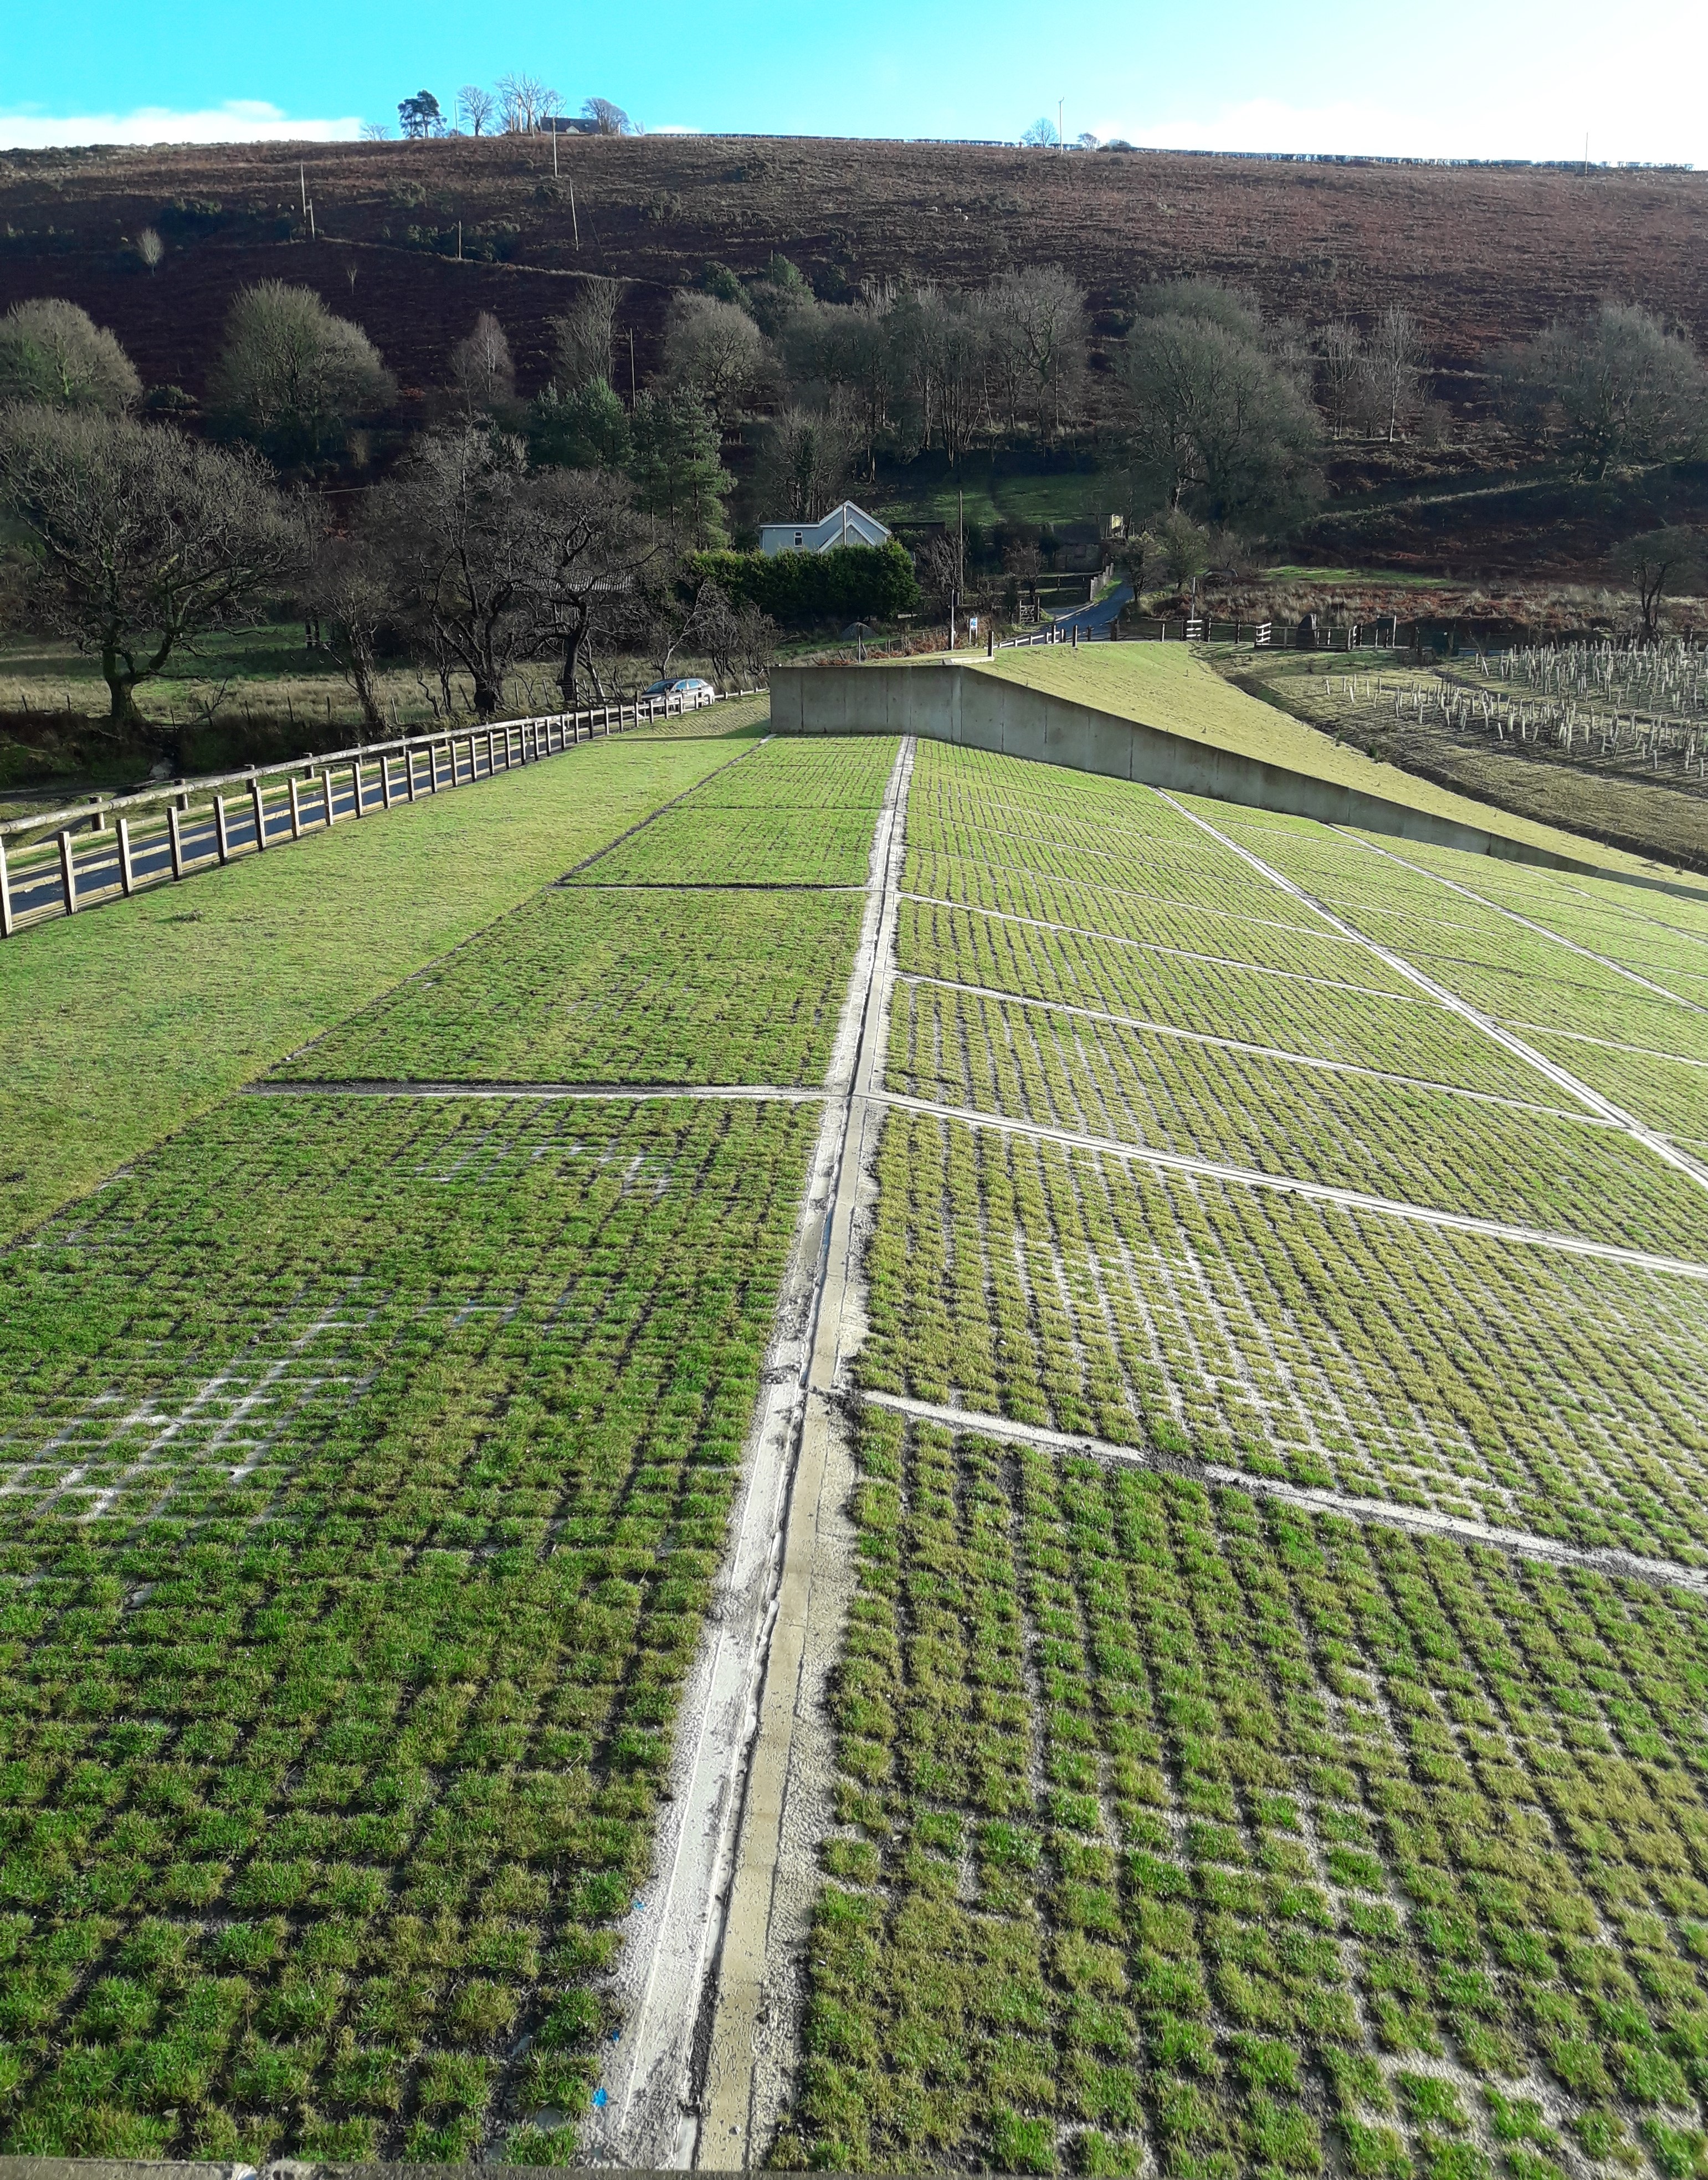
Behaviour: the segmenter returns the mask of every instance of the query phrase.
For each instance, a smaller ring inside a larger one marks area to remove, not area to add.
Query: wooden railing
[[[494,777],[597,739],[763,691],[742,690],[642,698],[575,712],[410,735],[273,765],[168,784],[0,824],[0,939],[38,922],[74,913],[327,829],[339,820],[364,818],[433,794]]]

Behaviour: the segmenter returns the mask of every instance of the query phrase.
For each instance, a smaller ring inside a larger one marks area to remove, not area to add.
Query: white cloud
[[[136,108],[126,114],[47,115],[36,112],[0,113],[0,149],[36,149],[69,146],[305,140],[322,142],[356,138],[361,127],[361,117],[300,118],[286,116],[278,107],[263,101],[232,99],[215,107],[188,111],[155,107]]]
[[[1353,100],[1309,107],[1262,98],[1223,106],[1196,117],[1132,121],[1105,120],[1094,128],[1099,137],[1119,135],[1155,148],[1256,153],[1322,153],[1410,158],[1568,160],[1583,157],[1586,129],[1592,161],[1708,164],[1708,124],[1696,113],[1650,113],[1639,124],[1623,113],[1561,112],[1560,107],[1490,108],[1467,101],[1406,112]]]

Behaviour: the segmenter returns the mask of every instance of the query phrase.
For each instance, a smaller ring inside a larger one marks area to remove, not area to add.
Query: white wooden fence
[[[146,885],[179,879],[321,831],[344,819],[360,819],[574,749],[578,744],[763,691],[741,690],[652,697],[565,713],[407,736],[283,763],[183,781],[0,823],[0,939],[33,924],[126,897]]]

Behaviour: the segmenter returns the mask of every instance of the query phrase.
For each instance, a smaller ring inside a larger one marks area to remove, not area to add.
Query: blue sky
[[[640,8],[449,4],[450,0],[300,0],[291,8],[189,0],[145,10],[130,0],[0,1],[0,145],[355,133],[362,121],[394,121],[397,100],[425,85],[449,107],[458,85],[521,68],[557,87],[573,109],[591,92],[614,98],[648,128],[862,135],[1012,137],[1062,98],[1066,129],[1150,144],[1232,150],[1317,150],[1446,157],[1581,157],[1587,132],[1591,158],[1708,162],[1708,8],[1702,0],[1657,0],[1623,24],[1598,0],[1434,0],[1427,10],[1387,11],[1347,0],[1227,0],[1212,14],[1138,0],[1109,8],[849,0],[657,0]]]

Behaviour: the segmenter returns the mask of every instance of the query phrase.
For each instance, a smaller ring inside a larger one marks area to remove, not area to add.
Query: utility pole
[[[308,215],[308,208],[306,185],[306,170],[304,165],[300,162],[299,173],[302,217],[306,222]]]
[[[554,162],[554,179],[557,179],[559,174],[558,131],[554,124],[552,132]]]
[[[309,200],[307,205],[307,212],[311,241],[317,239],[316,227],[313,200]]]
[[[579,234],[573,181],[570,185],[570,205],[571,212],[574,246],[579,252]]]
[[[1058,104],[1058,150],[1065,151],[1066,146],[1063,132],[1063,116],[1066,99],[1059,98]]]

